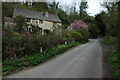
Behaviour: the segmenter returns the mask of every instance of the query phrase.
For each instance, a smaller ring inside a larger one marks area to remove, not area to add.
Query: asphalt
[[[61,55],[60,55],[55,58],[52,58],[54,59],[48,61],[43,64],[41,64],[36,67],[35,67],[28,69],[24,70],[14,74],[6,76],[6,78],[102,78],[102,52],[99,39],[93,39],[95,40],[90,40],[90,42],[86,43],[87,44],[77,46],[77,47],[66,52]]]

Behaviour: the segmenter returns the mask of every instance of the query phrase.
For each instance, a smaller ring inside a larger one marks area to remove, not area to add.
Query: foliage
[[[68,21],[69,23],[75,21],[75,20],[79,20],[80,18],[79,18],[79,13],[77,11],[74,11],[74,8],[71,8],[71,11],[70,14],[68,15]],[[74,12],[73,11],[74,11]]]
[[[17,58],[27,55],[29,55],[34,52],[38,52],[40,51],[40,47],[44,48],[42,49],[45,50],[53,46],[56,46],[61,44],[65,42],[65,35],[62,35],[62,33],[59,29],[57,30],[56,30],[46,35],[40,36],[36,36],[36,34],[31,34],[28,32],[26,32],[22,34],[20,34],[16,32],[10,32],[12,33],[5,31],[4,31],[2,35],[4,36],[2,36],[3,38],[2,42],[3,44],[3,50],[2,48],[3,56],[3,60],[5,60],[7,58],[14,58],[19,57]],[[76,32],[75,35],[71,36],[71,39],[67,38],[67,42],[73,41],[73,37],[75,37],[75,39],[80,39],[81,35],[80,34]],[[70,32],[68,31],[66,34],[67,34]],[[74,34],[73,32],[72,34]],[[77,38],[78,37],[80,38]]]
[[[119,59],[120,53],[115,50],[113,50],[112,53],[111,52],[108,56],[108,63],[109,63],[112,74],[112,78],[120,78],[120,66]]]
[[[14,8],[14,3],[12,2],[3,2],[2,5],[2,20],[4,23],[4,18],[5,16],[12,17]]]
[[[34,66],[44,62],[53,57],[59,54],[72,47],[77,45],[78,43],[71,42],[65,45],[63,44],[56,47],[50,48],[41,53],[42,52],[34,53],[30,54],[32,55],[25,56],[21,58],[9,59],[5,59],[7,60],[3,61],[3,67],[2,72],[4,75],[9,74],[9,73],[17,70],[22,69],[25,67],[30,66]]]
[[[20,33],[22,32],[23,28],[24,27],[26,22],[25,21],[25,17],[21,16],[17,16],[15,19],[16,25],[16,31]]]
[[[87,40],[88,42],[89,36],[90,34],[88,30],[83,28],[78,29],[76,30],[82,34],[82,39],[81,40],[86,42]]]
[[[53,2],[55,1],[52,2],[48,4],[49,8],[49,12],[57,15],[58,14],[58,10],[59,2]]]
[[[52,32],[51,32],[48,34],[40,36],[36,36],[36,34],[30,34],[29,32],[25,32],[22,34],[20,34],[16,32],[11,32],[11,33],[8,31],[4,31],[2,35],[3,39],[2,41],[3,43],[3,50],[2,48],[3,56],[3,60],[7,59],[8,57],[8,59],[15,58],[23,57],[23,56],[32,54],[34,52],[38,52],[40,51],[40,47],[42,47],[43,50],[45,50],[52,47],[62,44],[66,43],[64,42],[67,41],[67,43],[71,41],[85,42],[88,41],[88,30],[80,28],[82,29],[77,31],[75,30],[63,30],[59,28],[58,30],[57,28]],[[65,39],[66,37],[66,41]]]
[[[92,16],[87,16],[82,19],[87,25],[88,23],[90,35],[90,38],[97,38],[99,35],[100,30],[99,29],[98,25],[96,25],[95,20],[96,19]]]
[[[93,38],[97,38],[99,35],[99,31],[100,31],[97,26],[93,23],[91,25],[90,23],[87,25],[91,26],[89,27],[90,37]]]
[[[104,36],[106,35],[106,29],[105,24],[103,20],[103,16],[105,13],[103,10],[102,12],[96,15],[95,18],[95,23],[100,31],[99,34],[99,35]]]
[[[44,31],[45,35],[46,34],[50,33],[50,30],[46,29]]]
[[[7,2],[3,2],[2,5],[2,9],[3,11],[2,12],[4,16],[10,16],[8,17],[12,16],[13,12],[13,10],[14,4],[13,6],[14,3],[13,2],[9,3]]]
[[[58,10],[58,16],[62,22],[64,26],[65,25],[68,25],[69,24],[68,19],[68,15],[65,11],[60,8]],[[64,17],[63,18],[63,16],[64,16]]]
[[[92,16],[87,15],[86,17],[82,18],[82,22],[83,21],[88,24],[91,23],[91,24],[95,23],[95,19],[94,21],[95,18]]]
[[[115,37],[109,36],[107,36],[103,38],[102,43],[107,44],[111,44],[111,45],[115,44],[115,40],[116,42]]]
[[[75,41],[76,41],[80,42],[83,37],[82,38],[82,34],[76,31],[69,31],[69,34],[67,34],[68,36],[69,37]]]
[[[107,3],[107,2],[104,4],[103,5],[107,10],[107,12],[104,12],[103,16],[102,14],[102,19],[105,25],[107,33],[106,32],[107,35],[115,37],[116,41],[115,42],[116,48],[118,51],[119,53],[120,51],[120,42],[119,44],[120,40],[120,31],[119,33],[120,29],[119,23],[120,25],[119,20],[120,16],[119,11],[120,13],[119,6],[120,4],[116,2],[114,3],[115,2]]]
[[[33,2],[32,5],[35,10],[44,12],[48,11],[48,4],[45,2]]]
[[[79,7],[80,9],[80,19],[84,18],[87,14],[86,10],[88,7],[87,2],[82,1]]]
[[[105,14],[101,15],[103,23],[104,23],[107,33],[106,32],[107,37],[103,39],[105,40],[103,41],[104,43],[107,42],[107,44],[113,44],[114,41],[115,49],[112,53],[108,55],[108,61],[110,65],[110,68],[112,73],[112,77],[115,78],[120,78],[120,66],[119,59],[118,59],[120,56],[120,31],[119,33],[120,29],[120,25],[119,21],[120,17],[120,2],[114,2],[116,3],[112,2],[109,2],[111,3],[104,2],[106,3],[102,5],[107,9],[107,10],[108,11],[103,13]],[[108,36],[113,36],[111,37],[110,37]],[[111,38],[113,37],[114,37],[115,38]]]

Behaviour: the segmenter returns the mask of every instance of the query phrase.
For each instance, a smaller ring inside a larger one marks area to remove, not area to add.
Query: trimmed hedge
[[[9,59],[5,59],[7,60],[3,61],[2,65],[3,64],[2,74],[5,75],[10,73],[11,72],[12,72],[23,69],[25,67],[31,66],[35,66],[46,61],[51,58],[63,52],[72,47],[77,45],[79,43],[75,42],[76,43],[72,42],[69,42],[69,43],[65,45],[63,44],[56,47],[50,48],[41,53],[41,52],[30,54],[32,55],[25,56],[21,58]]]

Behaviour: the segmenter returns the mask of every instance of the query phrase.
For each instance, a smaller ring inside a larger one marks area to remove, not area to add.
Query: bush
[[[78,32],[82,34],[82,39],[80,39],[84,42],[87,42],[89,38],[89,34],[90,34],[88,30],[86,29],[81,28],[76,30],[78,31]]]
[[[108,56],[108,62],[110,66],[110,69],[112,73],[112,78],[120,78],[120,65],[119,60],[120,52],[118,52],[115,50],[113,50],[112,53],[111,52]]]
[[[10,32],[5,31],[7,30],[3,30],[2,33],[2,51],[3,55],[2,53],[3,56],[2,57],[3,59],[7,57],[9,57],[9,51],[10,43],[10,39],[12,35],[12,33]]]
[[[46,29],[44,31],[45,34],[49,34],[50,32],[50,30]]]
[[[74,40],[75,41],[80,41],[78,42],[85,40],[84,38],[88,39],[85,37],[86,35],[86,33],[84,33],[84,35],[83,37],[83,32],[84,32],[86,32],[82,30],[81,33],[78,32],[74,30],[65,30],[61,31],[58,29],[55,31],[51,32],[51,34],[44,35],[40,36],[36,36],[35,34],[31,34],[27,32],[23,33],[25,34],[20,34],[16,32],[3,32],[3,50],[2,48],[3,56],[3,60],[7,59],[7,58],[11,59],[12,58],[16,58],[16,57],[18,58],[23,57],[23,56],[32,54],[34,52],[38,52],[40,51],[40,47],[42,47],[43,50],[49,49],[49,48],[60,45],[60,44],[64,44],[65,42],[65,37],[67,42],[68,43]]]
[[[99,34],[99,30],[97,26],[94,24],[90,24],[89,22],[89,24],[90,28],[89,26],[90,37],[93,38],[97,38]]]
[[[33,35],[26,33],[28,34],[21,34],[14,32],[15,33],[5,32],[3,34],[3,50],[2,48],[3,56],[3,60],[7,59],[8,58],[14,58],[19,57],[17,58],[22,57],[26,55],[29,55],[34,52],[38,52],[40,51],[40,47],[44,48],[42,49],[45,50],[47,49],[61,44],[64,43],[64,38],[59,34],[54,34],[54,32],[51,34],[40,36],[36,36],[35,34],[31,34]]]
[[[83,35],[75,30],[64,30],[63,35],[64,38],[67,38],[67,42],[74,41],[72,40],[77,41],[79,42],[82,41],[83,36],[81,36]]]
[[[72,31],[70,32],[71,36],[75,39],[75,41],[81,42],[79,41],[82,41],[82,37],[83,38],[81,33],[80,33],[76,31]]]
[[[111,45],[115,44],[115,38],[111,36],[107,36],[103,38],[102,43],[107,44],[111,44]]]
[[[23,16],[18,16],[15,18],[16,26],[16,31],[20,33],[23,31],[23,26],[27,25],[26,24],[25,17]]]

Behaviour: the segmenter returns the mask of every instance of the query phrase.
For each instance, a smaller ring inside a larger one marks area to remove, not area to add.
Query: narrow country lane
[[[101,78],[102,76],[102,52],[99,39],[95,39],[83,45],[81,45],[66,52],[49,61],[48,61],[45,63],[41,64],[38,66],[33,68],[27,69],[23,71],[16,73],[12,75],[7,76],[7,78]]]

